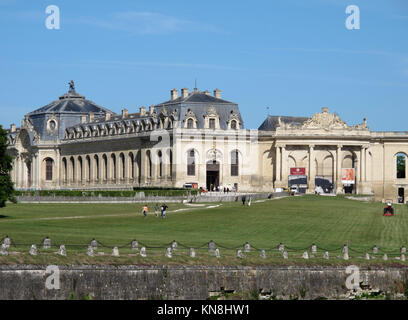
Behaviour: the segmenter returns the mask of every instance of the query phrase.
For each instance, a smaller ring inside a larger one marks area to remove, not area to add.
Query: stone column
[[[314,193],[315,189],[315,160],[314,149],[314,145],[309,145],[309,163],[308,182],[308,192],[310,193]]]
[[[343,188],[341,178],[342,159],[342,155],[341,151],[342,145],[337,145],[336,158],[336,193],[341,193],[343,192]]]
[[[280,147],[278,144],[276,147],[276,166],[275,164],[276,169],[275,184],[275,188],[277,185],[280,186],[281,180],[281,158]]]
[[[282,145],[281,158],[281,168],[282,172],[281,177],[282,185],[286,187],[288,186],[288,163],[286,147],[285,145]]]
[[[142,186],[145,185],[146,181],[147,172],[146,159],[147,155],[146,153],[146,149],[141,149],[140,152],[141,156],[140,163],[141,168],[140,171],[140,183]]]

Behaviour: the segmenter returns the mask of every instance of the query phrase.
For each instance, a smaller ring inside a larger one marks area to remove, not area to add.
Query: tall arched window
[[[133,179],[135,178],[135,161],[133,153],[129,153],[129,159],[131,167],[130,174],[130,178]]]
[[[406,155],[402,153],[398,153],[396,159],[396,164],[397,178],[406,178]]]
[[[62,159],[63,171],[63,181],[66,183],[68,179],[67,168],[68,168],[67,163],[67,162],[66,158],[64,158]]]
[[[114,179],[112,180],[115,180],[117,179],[116,172],[116,156],[115,154],[111,154],[112,171],[111,172],[112,175],[110,176]]]
[[[83,165],[82,158],[80,155],[78,158],[78,170],[79,182],[82,182],[84,178],[83,175]]]
[[[108,175],[108,162],[107,157],[105,154],[102,156],[103,164],[103,180],[105,180],[106,182]]]
[[[190,118],[187,120],[187,128],[189,129],[193,129],[194,127],[194,120]]]
[[[152,162],[151,153],[149,149],[146,153],[147,161],[147,166],[148,166],[147,171],[147,175],[150,179],[152,176]]]
[[[195,153],[194,149],[192,149],[188,152],[187,161],[187,175],[192,176],[196,175],[195,174]]]
[[[95,170],[95,176],[97,181],[101,180],[100,179],[99,159],[98,155],[96,155],[94,156]]]
[[[45,161],[46,173],[46,180],[48,181],[52,181],[53,179],[53,160],[51,158],[47,158]]]
[[[239,155],[238,150],[233,150],[231,153],[231,176],[238,176],[239,174]]]
[[[159,175],[157,175],[161,178],[163,175],[163,163],[162,159],[163,161],[162,152],[160,151],[158,151],[158,155],[159,167],[159,173],[158,171]]]

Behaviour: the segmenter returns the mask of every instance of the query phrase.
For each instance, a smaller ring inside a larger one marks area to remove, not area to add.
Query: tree
[[[10,176],[10,172],[12,168],[12,158],[7,152],[7,131],[3,129],[0,124],[0,208],[5,206],[7,200],[11,201],[15,203],[16,201],[14,194],[14,190],[13,183]]]

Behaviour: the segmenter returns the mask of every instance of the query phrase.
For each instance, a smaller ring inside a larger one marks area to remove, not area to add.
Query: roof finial
[[[195,77],[195,84],[194,91],[197,92],[198,91],[197,84],[197,80]]]
[[[75,85],[73,80],[72,79],[69,83],[69,92],[75,92]]]

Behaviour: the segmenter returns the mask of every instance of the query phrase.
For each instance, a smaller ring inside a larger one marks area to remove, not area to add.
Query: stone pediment
[[[339,116],[333,113],[329,113],[327,108],[322,108],[322,112],[314,114],[309,120],[305,121],[302,125],[302,129],[328,129],[326,130],[333,129],[344,129],[349,127]]]
[[[281,130],[289,130],[293,129],[302,130],[322,130],[326,131],[337,130],[368,130],[367,124],[365,118],[363,123],[356,125],[350,126],[344,121],[335,113],[329,113],[327,107],[324,107],[320,113],[315,113],[312,117],[301,123],[286,123],[278,119],[279,124],[278,128]]]

